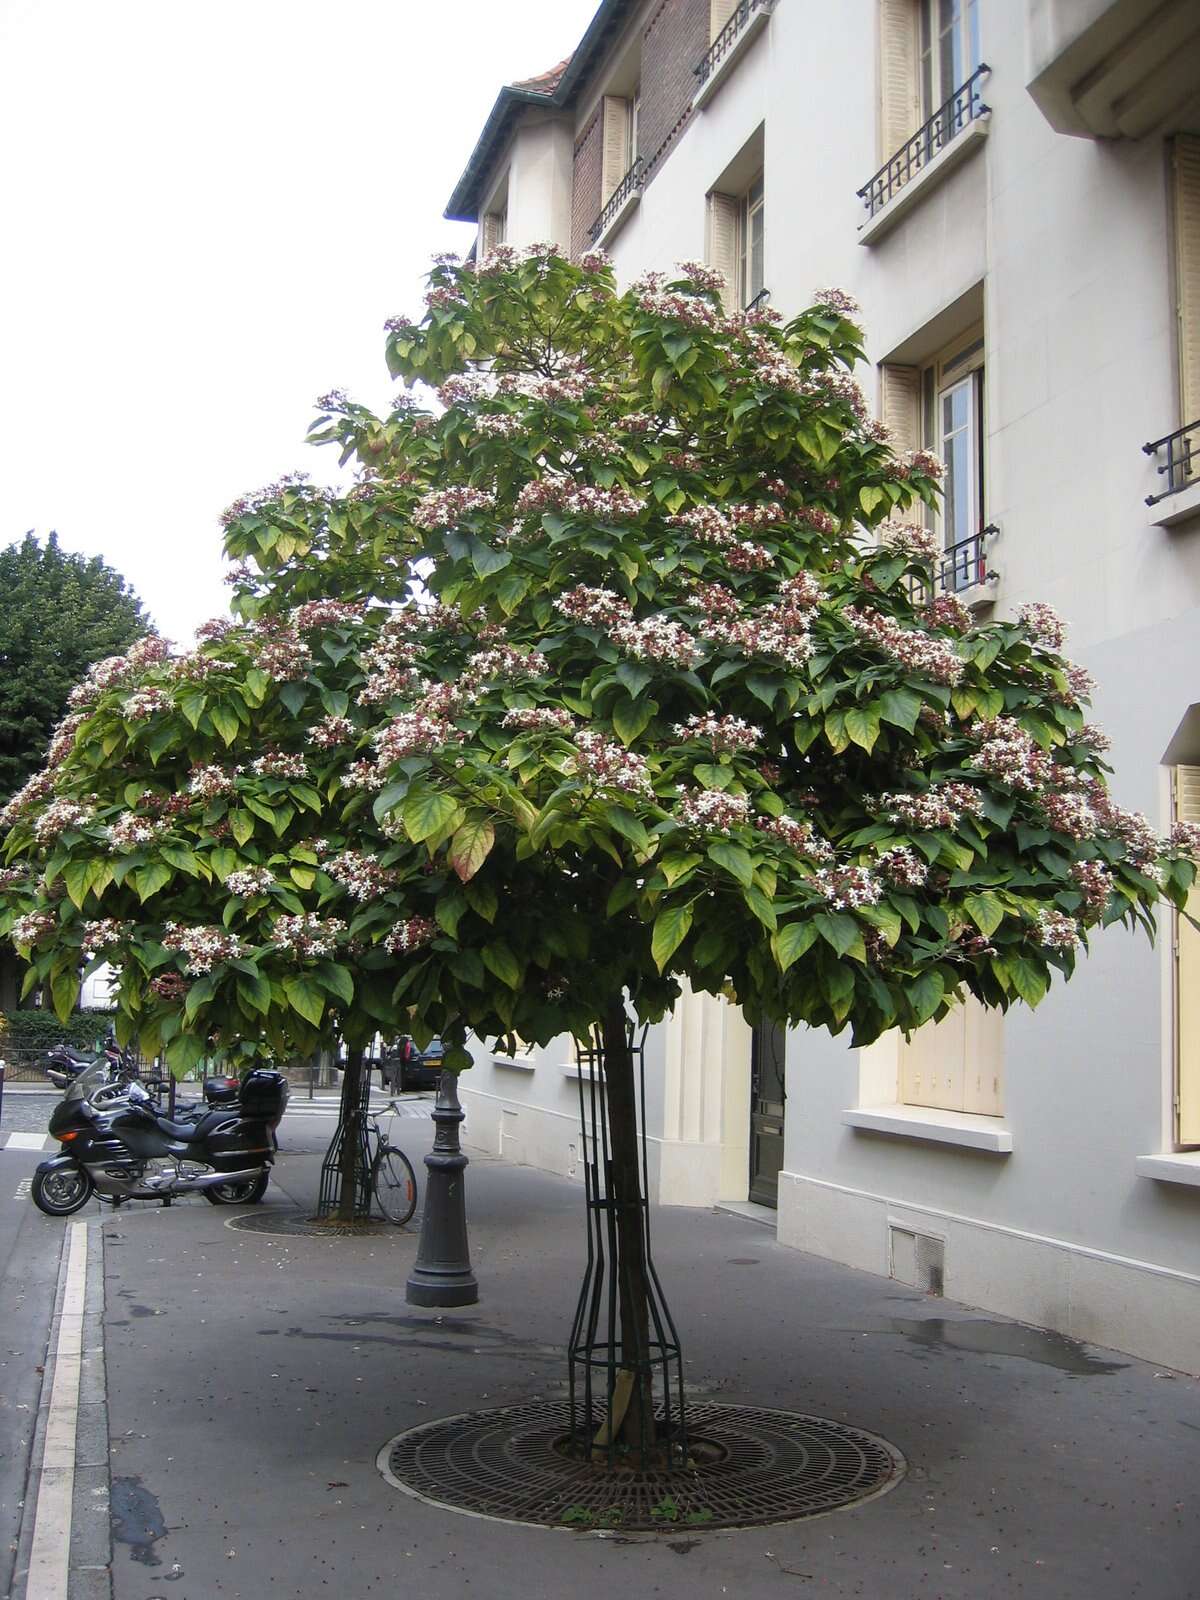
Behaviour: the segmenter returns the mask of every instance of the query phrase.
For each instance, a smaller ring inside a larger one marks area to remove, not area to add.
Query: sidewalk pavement
[[[564,1391],[564,1349],[583,1261],[581,1186],[474,1154],[466,1179],[479,1305],[444,1314],[406,1306],[403,1286],[417,1248],[416,1230],[331,1240],[229,1232],[230,1211],[194,1200],[168,1208],[128,1208],[92,1226],[104,1234],[106,1359],[114,1520],[112,1600],[414,1595],[429,1600],[638,1595],[697,1600],[718,1597],[862,1596],[872,1600],[1193,1600],[1200,1595],[1200,1521],[1197,1517],[1200,1385],[1187,1377],[1010,1323],[777,1245],[770,1230],[743,1216],[667,1207],[654,1213],[655,1257],[680,1330],[694,1394],[830,1416],[878,1432],[906,1455],[910,1470],[897,1489],[854,1510],[766,1529],[606,1536],[501,1524],[447,1512],[390,1489],[374,1465],[380,1446],[398,1431],[433,1418]],[[319,1157],[284,1155],[264,1206],[313,1208]]]

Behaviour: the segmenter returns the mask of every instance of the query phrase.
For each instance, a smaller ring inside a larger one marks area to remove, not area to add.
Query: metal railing
[[[698,88],[704,85],[730,51],[739,36],[748,24],[755,12],[765,5],[769,8],[770,0],[739,0],[729,20],[713,41],[709,49],[693,69]]]
[[[644,161],[639,155],[633,162],[626,174],[617,185],[598,216],[588,229],[589,241],[594,244],[604,233],[631,194],[639,190],[642,186]]]
[[[885,164],[857,194],[872,218],[970,123],[990,113],[990,108],[981,98],[982,79],[991,69],[982,63],[970,77]]]
[[[765,286],[756,293],[747,303],[743,309],[746,315],[760,308],[766,309],[769,305],[771,291]]]
[[[975,533],[943,550],[933,573],[932,594],[956,594],[976,586],[994,581],[1000,575],[989,567],[988,548],[991,540],[1000,533],[996,524],[988,524]],[[923,580],[913,577],[908,580],[909,598],[916,599],[920,594],[930,594],[930,584]]]
[[[1152,506],[1189,485],[1200,481],[1200,418],[1159,439],[1142,445],[1143,453],[1152,456],[1165,449],[1165,459],[1156,466],[1157,475],[1166,477],[1167,486],[1158,493],[1146,497],[1145,504]]]

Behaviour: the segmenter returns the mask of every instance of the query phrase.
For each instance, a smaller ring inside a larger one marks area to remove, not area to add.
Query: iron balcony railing
[[[728,54],[756,11],[769,4],[769,0],[740,0],[729,20],[714,40],[709,49],[693,69],[699,88],[705,84]]]
[[[770,288],[764,287],[757,292],[747,303],[743,309],[745,314],[749,314],[760,308],[766,309],[770,300]]]
[[[970,123],[990,113],[990,108],[981,98],[982,79],[991,72],[987,64],[981,64],[971,76],[888,161],[858,193],[872,218]]]
[[[1165,458],[1155,468],[1157,475],[1166,477],[1166,487],[1155,494],[1146,497],[1146,505],[1152,506],[1189,485],[1200,482],[1200,420],[1196,420],[1160,439],[1143,445],[1143,452],[1148,455],[1155,455],[1165,450]]]
[[[955,594],[996,580],[1000,575],[989,567],[988,547],[1000,530],[995,524],[989,524],[965,539],[946,547],[934,569],[932,587],[932,594]],[[909,596],[914,599],[930,592],[930,584],[915,577],[908,580]]]
[[[600,213],[588,230],[590,242],[594,244],[603,235],[631,194],[641,189],[643,178],[644,159],[639,156],[633,161],[632,165],[613,191]]]

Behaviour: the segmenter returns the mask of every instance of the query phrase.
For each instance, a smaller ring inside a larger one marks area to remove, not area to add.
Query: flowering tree
[[[1087,676],[1064,659],[1062,625],[1043,605],[979,626],[952,596],[932,596],[937,543],[925,525],[941,467],[926,453],[895,456],[851,376],[862,339],[847,298],[831,290],[786,326],[766,310],[725,315],[712,271],[695,263],[617,293],[605,260],[535,248],[435,266],[423,323],[390,323],[386,354],[396,376],[436,387],[441,410],[421,409],[404,389],[385,418],[331,394],[313,433],[361,468],[355,489],[336,496],[291,479],[231,507],[226,526],[241,625],[184,658],[101,669],[51,753],[52,766],[11,806],[12,934],[61,993],[81,953],[120,952],[126,1025],[188,1060],[188,1025],[242,1051],[329,1012],[391,1020],[404,1008],[449,1039],[448,1065],[465,1067],[464,1031],[536,1039],[602,1032],[618,1200],[637,1199],[638,1170],[625,1008],[659,1019],[688,984],[737,998],[749,1017],[851,1030],[857,1043],[939,1018],[968,992],[990,1006],[1038,1002],[1099,924],[1153,925],[1159,894],[1181,906],[1194,875],[1192,832],[1164,838],[1108,797],[1101,735],[1086,722]],[[621,1205],[622,1351],[635,1367],[648,1340],[640,1231]],[[637,1386],[623,1426],[643,1428],[650,1395]],[[309,948],[296,937],[297,918],[326,918]],[[248,770],[210,772],[219,742]]]

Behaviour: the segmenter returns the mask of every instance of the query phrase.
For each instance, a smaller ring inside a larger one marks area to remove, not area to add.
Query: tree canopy
[[[53,532],[42,546],[31,531],[20,541],[0,551],[0,800],[11,796],[43,763],[47,742],[66,708],[69,692],[94,662],[121,650],[148,628],[142,605],[125,580],[101,560],[62,551]]]
[[[695,263],[617,291],[605,259],[501,248],[477,265],[438,261],[421,323],[391,322],[386,357],[404,386],[383,418],[334,393],[311,433],[361,470],[348,494],[288,479],[231,506],[225,520],[239,622],[213,625],[187,654],[150,640],[91,671],[40,775],[11,803],[1,923],[64,1005],[80,958],[119,961],[124,1031],[182,1066],[212,1039],[229,1050],[312,1043],[330,1027],[444,1033],[451,1067],[467,1065],[463,1035],[582,1036],[624,991],[644,1019],[661,1017],[687,982],[737,999],[751,1016],[853,1030],[857,1042],[939,1017],[967,991],[991,1006],[1038,1002],[1098,925],[1152,922],[1160,894],[1181,906],[1194,876],[1195,829],[1164,837],[1108,795],[1103,736],[1086,721],[1087,676],[1063,655],[1063,625],[1044,605],[984,624],[933,584],[938,543],[926,524],[941,466],[925,452],[897,456],[852,377],[862,342],[852,302],[829,290],[788,324],[764,309],[726,315],[712,270]],[[438,408],[413,398],[418,382],[437,389]]]

